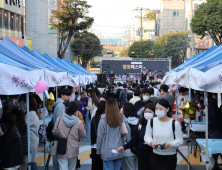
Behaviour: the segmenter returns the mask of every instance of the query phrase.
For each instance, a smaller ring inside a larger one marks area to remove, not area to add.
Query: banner
[[[72,77],[69,73],[68,75],[68,85],[73,87],[77,87],[79,84],[79,75],[74,78],[75,77]]]
[[[48,87],[55,87],[59,85],[60,83],[59,77],[58,73],[53,72],[48,70],[45,70],[45,80],[47,83]]]
[[[49,22],[52,15],[51,12],[51,10],[57,10],[58,9],[57,6],[57,0],[48,0],[48,34],[57,34],[57,30],[51,29],[51,26],[49,25],[50,23]],[[53,21],[56,22],[56,18],[53,17]]]

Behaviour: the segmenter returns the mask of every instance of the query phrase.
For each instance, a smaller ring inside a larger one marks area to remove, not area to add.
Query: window
[[[8,20],[8,11],[5,11],[5,17],[4,15],[5,21],[5,29],[8,29],[9,28],[8,23],[9,23]]]
[[[173,12],[173,17],[179,17],[180,15],[179,14],[181,13],[177,12]]]
[[[14,28],[15,22],[14,24],[15,18],[14,13],[11,13],[10,18],[10,29],[13,30],[14,30]]]

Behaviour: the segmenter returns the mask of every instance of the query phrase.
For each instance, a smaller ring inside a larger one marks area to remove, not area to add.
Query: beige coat
[[[86,134],[86,132],[84,128],[83,124],[81,120],[77,120],[79,121],[74,125],[73,126],[70,132],[70,134],[69,131],[71,129],[67,127],[66,128],[65,121],[64,123],[62,116],[60,122],[59,121],[60,118],[61,117],[57,118],[56,122],[52,131],[54,135],[58,136],[60,138],[66,138],[68,134],[69,133],[69,134],[67,141],[67,146],[68,158],[73,158],[79,155],[79,138],[85,138]],[[57,155],[58,157],[65,158],[65,154],[63,155]],[[59,123],[59,125],[58,125],[58,121]],[[58,126],[58,128],[56,127]]]
[[[96,108],[95,104],[92,103],[92,98],[89,98],[88,102],[88,106],[85,108],[92,113],[95,108]]]

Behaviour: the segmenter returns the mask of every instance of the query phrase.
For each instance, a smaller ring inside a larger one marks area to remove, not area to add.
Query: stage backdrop
[[[142,74],[141,73],[144,68],[144,66],[147,71],[147,74],[149,70],[152,70],[152,72],[156,71],[155,75],[156,74],[160,71],[164,74],[169,71],[169,60],[151,61],[141,61],[134,60],[128,61],[122,60],[124,61],[118,60],[102,60],[101,67],[102,68],[101,71],[106,69],[106,73],[108,77],[112,69],[114,73],[114,74],[121,79],[121,78],[125,79],[125,77],[126,73],[130,74],[134,73],[134,77],[137,77]]]

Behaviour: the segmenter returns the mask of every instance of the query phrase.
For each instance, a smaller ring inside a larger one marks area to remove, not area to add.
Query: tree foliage
[[[149,12],[145,15],[148,17],[148,20],[156,20],[156,13],[153,11]]]
[[[95,34],[84,31],[83,33],[79,34],[76,35],[74,39],[70,44],[72,52],[81,60],[83,68],[84,66],[85,68],[87,64],[89,60],[90,60],[94,57],[101,54],[102,48],[103,50],[101,43],[100,45],[100,40]]]
[[[202,37],[203,39],[206,35],[210,35],[213,39],[217,46],[221,45],[222,41],[222,16],[221,18],[222,10],[222,1],[220,0],[207,0],[207,3],[202,3],[196,11],[193,18],[192,19],[191,24],[191,28],[192,32]]]
[[[79,32],[87,29],[91,26],[94,21],[94,19],[90,17],[86,16],[88,12],[88,9],[92,7],[91,6],[87,4],[87,1],[77,0],[63,0],[63,1],[60,5],[60,10],[51,10],[52,15],[50,19],[50,23],[51,29],[55,29],[58,30],[60,37],[61,35],[61,40],[59,48],[57,54],[58,57],[62,59],[64,56],[65,52],[67,49],[73,35]],[[65,46],[63,50],[62,45],[65,41]],[[55,18],[56,20],[52,19]]]
[[[134,58],[150,58],[154,57],[153,53],[154,41],[148,40],[144,41],[135,41],[130,47],[128,52],[128,56]]]
[[[158,58],[166,58],[172,56],[172,65],[175,66],[179,65],[184,62],[186,54],[187,49],[190,45],[190,43],[191,39],[188,36],[190,32],[188,31],[182,31],[178,32],[174,31],[176,32],[171,32],[163,35],[155,40],[154,53],[155,57]]]
[[[120,50],[119,56],[121,57],[124,56],[129,57],[128,53],[129,49],[129,47],[124,48],[121,52]]]

